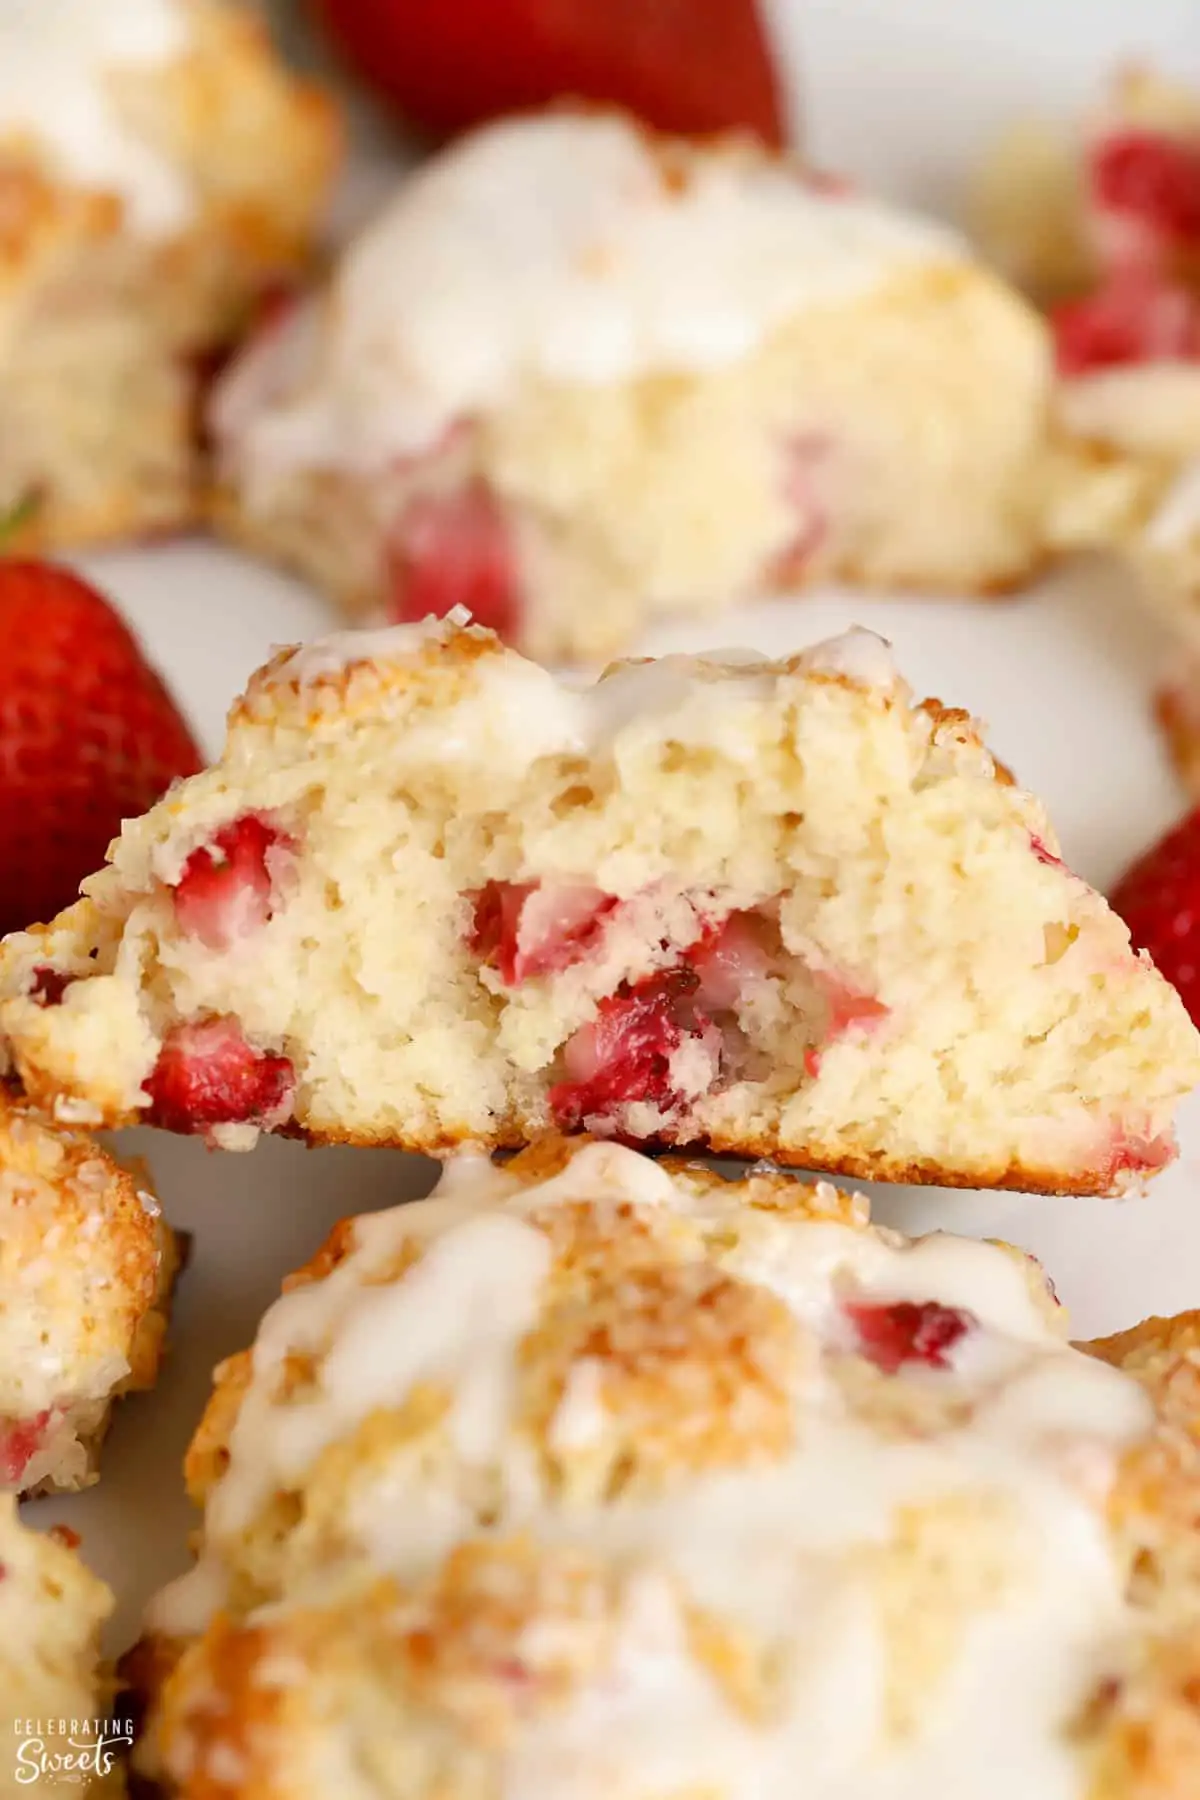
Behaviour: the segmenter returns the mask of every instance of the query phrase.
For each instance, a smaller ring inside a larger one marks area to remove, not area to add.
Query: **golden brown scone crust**
[[[96,1479],[97,1460],[116,1397],[153,1386],[162,1352],[170,1297],[179,1264],[179,1245],[161,1212],[144,1168],[121,1165],[86,1134],[55,1124],[0,1085],[0,1487],[21,1491],[78,1488]]]

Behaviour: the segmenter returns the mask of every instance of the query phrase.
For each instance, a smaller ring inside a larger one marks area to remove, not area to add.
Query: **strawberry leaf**
[[[31,491],[18,501],[6,514],[0,515],[0,554],[4,553],[7,548],[15,539],[20,531],[35,517],[40,505],[40,500],[36,493]]]

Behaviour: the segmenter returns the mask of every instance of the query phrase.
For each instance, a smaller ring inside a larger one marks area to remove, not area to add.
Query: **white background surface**
[[[702,630],[683,626],[646,643],[649,650],[742,644],[782,653],[857,620],[889,635],[912,685],[987,719],[994,749],[1048,802],[1071,864],[1101,886],[1173,818],[1182,805],[1149,722],[1148,695],[1163,651],[1108,570],[1091,569],[1012,602],[980,604],[891,602],[834,595],[760,606]],[[815,157],[899,195],[950,208],[964,170],[990,132],[1012,113],[1086,100],[1115,56],[1144,54],[1200,76],[1199,0],[798,0],[775,0],[773,18],[792,71],[804,70],[804,113]],[[270,1140],[249,1157],[210,1153],[195,1142],[132,1132],[122,1147],[149,1155],[170,1218],[195,1234],[194,1258],[178,1295],[169,1364],[157,1392],[125,1403],[112,1434],[100,1487],[72,1500],[34,1503],[31,1522],[69,1521],[83,1536],[85,1554],[119,1591],[113,1643],[128,1642],[147,1592],[186,1563],[186,1535],[193,1521],[182,1492],[181,1458],[207,1394],[213,1362],[248,1342],[283,1273],[310,1256],[337,1217],[424,1194],[435,1177],[434,1165],[393,1152],[312,1151]],[[1200,1304],[1200,1096],[1183,1109],[1180,1159],[1139,1202],[1056,1201],[895,1189],[877,1194],[877,1217],[920,1231],[940,1225],[1019,1241],[1046,1261],[1081,1335],[1114,1328],[1146,1313]],[[291,581],[200,542],[87,559],[85,566],[124,608],[213,752],[228,702],[269,649],[327,628],[324,604]]]

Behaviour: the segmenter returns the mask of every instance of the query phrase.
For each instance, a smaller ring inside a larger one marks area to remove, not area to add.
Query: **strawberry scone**
[[[998,143],[980,171],[972,209],[976,233],[989,254],[1017,284],[1047,305],[1101,288],[1115,277],[1139,272],[1194,285],[1200,280],[1200,90],[1143,67],[1121,68],[1100,103],[1081,121],[1056,124],[1035,120],[1018,123]],[[1081,347],[1082,329],[1071,340]],[[1104,335],[1115,341],[1116,328]]]
[[[1200,1039],[1179,1002],[1099,896],[1062,864],[1042,807],[994,763],[967,714],[913,701],[881,639],[861,630],[773,664],[748,653],[616,665],[591,686],[566,682],[454,618],[337,637],[275,656],[233,709],[223,758],[125,827],[79,904],[0,947],[0,1029],[25,1090],[67,1118],[112,1126],[140,1121],[248,1148],[261,1130],[437,1152],[461,1142],[515,1148],[553,1127],[751,1155],[887,1179],[1110,1193],[1170,1160],[1174,1103],[1200,1079]]]
[[[1059,374],[1054,420],[1061,458],[1050,480],[1050,534],[1057,546],[1117,549],[1134,566],[1144,596],[1179,634],[1181,648],[1162,702],[1163,719],[1184,769],[1193,780],[1200,761],[1200,92],[1137,69],[1123,71],[1103,103],[1073,134],[1037,126],[1018,127],[999,147],[984,173],[977,211],[981,241],[1006,271],[1049,306]]]
[[[406,181],[392,205],[350,246],[326,291],[269,322],[222,379],[210,415],[218,468],[217,523],[238,540],[305,573],[354,612],[410,621],[461,603],[507,638],[542,659],[596,658],[627,645],[646,618],[684,608],[713,613],[749,595],[837,577],[920,591],[985,592],[1019,583],[1040,558],[1038,461],[1046,420],[1051,361],[1041,321],[941,226],[890,210],[739,139],[696,144],[655,136],[617,114],[560,112],[503,121],[458,143]]]
[[[1069,1344],[1065,1316],[1038,1265],[1014,1249],[939,1234],[916,1240],[870,1225],[865,1199],[760,1171],[739,1182],[616,1145],[543,1145],[501,1170],[470,1156],[451,1162],[433,1199],[345,1223],[266,1316],[253,1349],[226,1362],[187,1461],[188,1487],[205,1512],[196,1567],[155,1599],[128,1674],[151,1708],[135,1761],[168,1797],[297,1800],[352,1769],[356,1800],[446,1800],[489,1795],[645,1800],[700,1793],[726,1800],[1184,1800],[1200,1787],[1200,1584],[1195,1537],[1200,1336],[1186,1320],[1102,1348],[1127,1374]]]
[[[111,1689],[101,1665],[100,1631],[112,1608],[112,1595],[75,1552],[70,1534],[63,1530],[38,1531],[21,1524],[14,1498],[0,1493],[0,1676],[4,1697],[4,1728],[0,1738],[0,1796],[7,1800],[64,1784],[114,1798],[123,1792],[114,1773],[117,1736],[128,1738],[112,1721]]]
[[[0,519],[27,504],[21,546],[51,547],[171,528],[194,517],[197,504],[196,428],[199,381],[204,364],[272,293],[306,267],[337,155],[337,131],[328,101],[285,71],[258,22],[229,0],[4,0],[0,20]]]
[[[21,1492],[78,1489],[94,1481],[100,1448],[118,1395],[152,1386],[158,1368],[178,1259],[177,1246],[143,1170],[121,1165],[84,1133],[53,1124],[0,1088],[0,1490]]]

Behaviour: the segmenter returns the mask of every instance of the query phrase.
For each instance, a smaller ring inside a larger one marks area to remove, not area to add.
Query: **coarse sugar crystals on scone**
[[[936,1234],[916,1240],[870,1225],[866,1200],[761,1170],[738,1182],[613,1144],[544,1144],[500,1170],[477,1157],[452,1160],[431,1200],[345,1223],[266,1315],[253,1348],[225,1363],[188,1458],[189,1489],[204,1511],[197,1566],[154,1601],[128,1676],[151,1706],[139,1762],[170,1796],[309,1794],[305,1771],[354,1769],[361,1800],[496,1795],[644,1800],[685,1793],[807,1800],[1164,1800],[1192,1790],[1120,1779],[1120,1716],[1138,1683],[1156,1720],[1178,1692],[1155,1667],[1170,1629],[1196,1618],[1198,1587],[1146,1565],[1136,1511],[1159,1513],[1163,1541],[1193,1538],[1197,1470],[1148,1481],[1173,1425],[1157,1390],[1070,1346],[1063,1312],[1038,1264],[1009,1247]]]
[[[112,1717],[111,1685],[101,1669],[99,1632],[112,1607],[112,1595],[75,1552],[65,1530],[37,1531],[21,1523],[14,1497],[0,1493],[0,1683],[3,1689],[3,1729],[0,1733],[0,1795],[6,1800],[66,1784],[106,1795],[121,1793],[114,1771],[119,1735]]]
[[[1030,307],[980,266],[958,237],[736,139],[695,144],[656,136],[616,113],[561,111],[506,120],[472,134],[405,181],[393,203],[349,246],[326,291],[270,321],[223,378],[211,410],[222,529],[313,578],[354,612],[414,620],[460,603],[534,656],[589,659],[626,647],[645,617],[687,608],[711,613],[753,593],[835,577],[926,592],[987,592],[1019,583],[1041,558],[1039,482],[1051,373],[1047,334]]]
[[[126,827],[79,904],[0,947],[0,1032],[26,1091],[65,1116],[106,1125],[142,1121],[248,1148],[261,1129],[436,1152],[461,1141],[515,1148],[551,1128],[694,1146],[889,1179],[1114,1193],[1171,1159],[1174,1103],[1200,1079],[1200,1040],[1178,1000],[1100,897],[1063,865],[1042,807],[995,764],[966,714],[913,700],[881,639],[860,630],[773,664],[747,652],[616,665],[592,685],[563,682],[478,628],[454,620],[341,636],[275,656],[233,710],[222,759]]]
[[[249,11],[226,0],[5,0],[0,10],[0,484],[0,520],[28,502],[20,546],[36,549],[171,528],[195,517],[198,503],[197,408],[203,366],[265,302],[308,264],[337,156],[335,117],[326,99],[287,72]]]
[[[116,1396],[153,1385],[161,1354],[170,1294],[178,1263],[177,1247],[143,1171],[122,1166],[86,1134],[52,1123],[0,1087],[0,1492],[77,1489],[94,1481],[99,1452]]]

